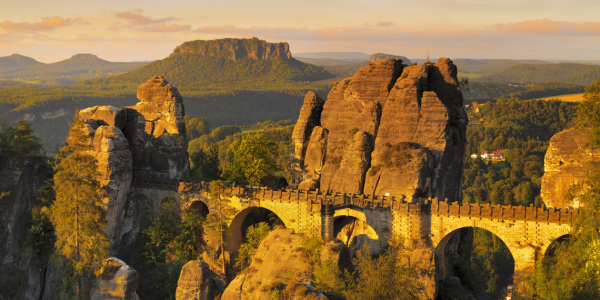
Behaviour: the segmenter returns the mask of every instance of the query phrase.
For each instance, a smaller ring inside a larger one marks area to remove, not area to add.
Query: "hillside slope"
[[[0,79],[11,80],[22,80],[33,81],[38,84],[56,85],[58,83],[64,85],[75,83],[76,81],[93,78],[104,77],[134,70],[148,63],[142,62],[133,62],[129,63],[111,62],[102,59],[92,54],[77,54],[66,60],[48,64],[38,62],[31,58],[17,55],[2,58],[7,66],[14,65],[13,67],[2,68],[3,63],[0,60]]]
[[[132,89],[154,75],[159,74],[167,78],[183,92],[197,91],[204,92],[217,92],[241,90],[276,90],[283,85],[304,81],[311,82],[335,77],[323,68],[304,63],[291,57],[288,43],[270,43],[255,38],[251,39],[224,39],[208,41],[202,40],[187,42],[177,47],[169,57],[156,61],[134,71],[122,75],[77,83],[73,88],[81,88],[100,87],[104,89]]]
[[[473,80],[481,82],[500,82],[518,84],[529,84],[545,82],[556,82],[581,85],[588,85],[592,83],[600,77],[600,66],[594,65],[567,63],[562,63],[558,64],[546,64],[542,65],[524,64],[515,65],[502,71],[487,75],[481,77]]]

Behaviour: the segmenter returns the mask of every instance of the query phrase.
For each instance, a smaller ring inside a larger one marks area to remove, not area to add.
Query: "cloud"
[[[143,15],[143,10],[138,9],[133,11],[120,12],[115,14],[117,18],[123,19],[131,21],[132,25],[142,31],[151,32],[171,32],[186,31],[191,29],[191,25],[181,24],[165,24],[171,22],[177,20],[177,19],[173,17],[169,17],[160,19],[152,19],[148,17]]]
[[[73,24],[79,20],[77,19],[64,18],[57,16],[49,17],[42,18],[41,22],[32,23],[26,22],[14,22],[7,20],[1,23],[0,22],[0,27],[10,32],[29,32],[50,31],[56,28],[69,26]]]
[[[393,27],[398,25],[392,22],[389,22],[385,21],[383,22],[378,22],[376,25],[379,27]]]
[[[506,24],[496,24],[493,28],[496,32],[517,35],[533,35],[556,36],[581,36],[600,35],[600,22],[569,22],[555,21],[548,19],[538,19]]]

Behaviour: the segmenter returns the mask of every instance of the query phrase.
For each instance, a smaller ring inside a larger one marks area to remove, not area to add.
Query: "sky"
[[[77,53],[91,53],[110,61],[151,61],[165,58],[180,44],[186,41],[202,39],[206,40],[231,37],[247,38],[256,37],[272,42],[289,42],[291,53],[314,52],[364,52],[369,54],[379,52],[417,58],[431,57],[474,58],[600,60],[600,0],[411,0],[294,0],[167,0],[104,0],[100,1],[80,0],[0,0],[0,57],[16,53],[34,58],[39,61],[49,63],[66,59]]]

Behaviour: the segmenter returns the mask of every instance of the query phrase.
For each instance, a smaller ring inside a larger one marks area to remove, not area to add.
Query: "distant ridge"
[[[43,63],[39,62],[32,58],[18,54],[13,54],[9,56],[0,57],[0,70],[6,68],[22,68],[35,65],[41,64]]]
[[[67,59],[58,62],[47,64],[38,62],[31,58],[18,55],[14,55],[0,59],[0,79],[21,80],[34,81],[39,84],[59,85],[69,85],[77,81],[91,78],[104,77],[126,72],[140,67],[148,63],[140,62],[124,63],[110,62],[100,58],[96,55],[87,53],[83,53],[74,55]],[[20,62],[21,67],[3,68],[1,61],[15,62]]]
[[[300,57],[306,58],[323,59],[340,59],[363,60],[369,60],[369,54],[361,52],[305,52],[303,53],[296,53],[295,56]]]

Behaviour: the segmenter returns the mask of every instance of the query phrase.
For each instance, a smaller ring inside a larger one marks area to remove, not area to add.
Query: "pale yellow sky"
[[[133,61],[163,59],[180,43],[188,40],[233,37],[258,37],[272,42],[285,41],[290,43],[292,53],[305,52],[343,51],[372,53],[383,52],[411,57],[424,57],[429,52],[432,57],[443,56],[454,58],[529,58],[552,59],[600,59],[600,23],[596,14],[600,9],[600,1],[579,0],[565,1],[549,0],[522,1],[508,0],[502,1],[472,0],[447,1],[437,0],[407,1],[376,0],[368,1],[317,0],[295,1],[282,0],[238,1],[190,1],[174,0],[166,1],[144,0],[69,1],[23,0],[0,4],[0,57],[16,53],[29,56],[43,62],[52,62],[64,59],[78,53],[92,53],[111,61]]]

